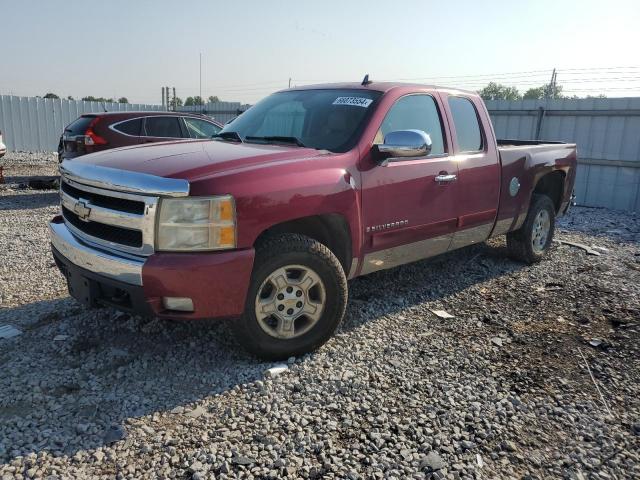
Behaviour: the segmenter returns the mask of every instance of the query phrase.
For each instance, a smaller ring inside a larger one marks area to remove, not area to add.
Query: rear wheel
[[[310,238],[295,234],[286,234],[266,240],[256,250],[256,259],[243,317],[233,322],[237,338],[245,348],[258,356],[268,359],[282,359],[313,351],[329,339],[343,318],[347,301],[347,283],[343,269],[336,257],[326,246]]]
[[[531,205],[525,221],[519,230],[507,234],[507,245],[510,257],[529,264],[539,262],[551,245],[555,229],[555,208],[551,199],[545,195],[537,194],[533,194]]]

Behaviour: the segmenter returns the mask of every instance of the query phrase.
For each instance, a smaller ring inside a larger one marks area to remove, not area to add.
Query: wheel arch
[[[542,194],[548,196],[554,204],[556,215],[560,210],[563,198],[566,174],[563,170],[554,170],[545,174],[538,179],[533,190],[533,194]]]
[[[304,235],[317,241],[329,248],[339,261],[346,275],[348,275],[351,266],[352,258],[352,240],[348,221],[343,215],[333,213],[302,217],[285,221],[271,226],[260,233],[254,242],[254,246],[258,245],[266,239],[278,235],[286,233],[292,233]]]

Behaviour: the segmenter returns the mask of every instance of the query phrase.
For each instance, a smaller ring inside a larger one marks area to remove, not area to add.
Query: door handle
[[[457,175],[453,174],[441,174],[436,176],[435,176],[434,180],[439,183],[447,183],[455,181],[457,179]]]

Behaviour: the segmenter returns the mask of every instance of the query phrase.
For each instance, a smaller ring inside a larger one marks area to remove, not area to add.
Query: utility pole
[[[554,98],[555,96],[556,74],[556,69],[554,68],[552,72],[552,74],[550,82],[547,88],[546,94],[545,97],[547,99]]]
[[[162,104],[163,110],[165,107],[165,87],[162,87]]]
[[[177,88],[173,87],[173,109],[175,112],[177,108],[176,93],[176,89]]]
[[[200,111],[202,114],[202,102],[203,104],[202,97],[202,54],[201,51],[199,56],[200,60],[200,63],[199,61],[200,66],[199,75],[199,81],[200,85],[199,89],[200,105]]]
[[[289,77],[288,88],[291,88],[291,79],[292,81],[291,77]]]

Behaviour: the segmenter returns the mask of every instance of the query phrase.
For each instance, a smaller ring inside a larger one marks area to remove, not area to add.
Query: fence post
[[[538,109],[537,120],[535,136],[535,140],[540,140],[540,136],[542,129],[543,122],[545,114],[545,109],[541,105]]]

